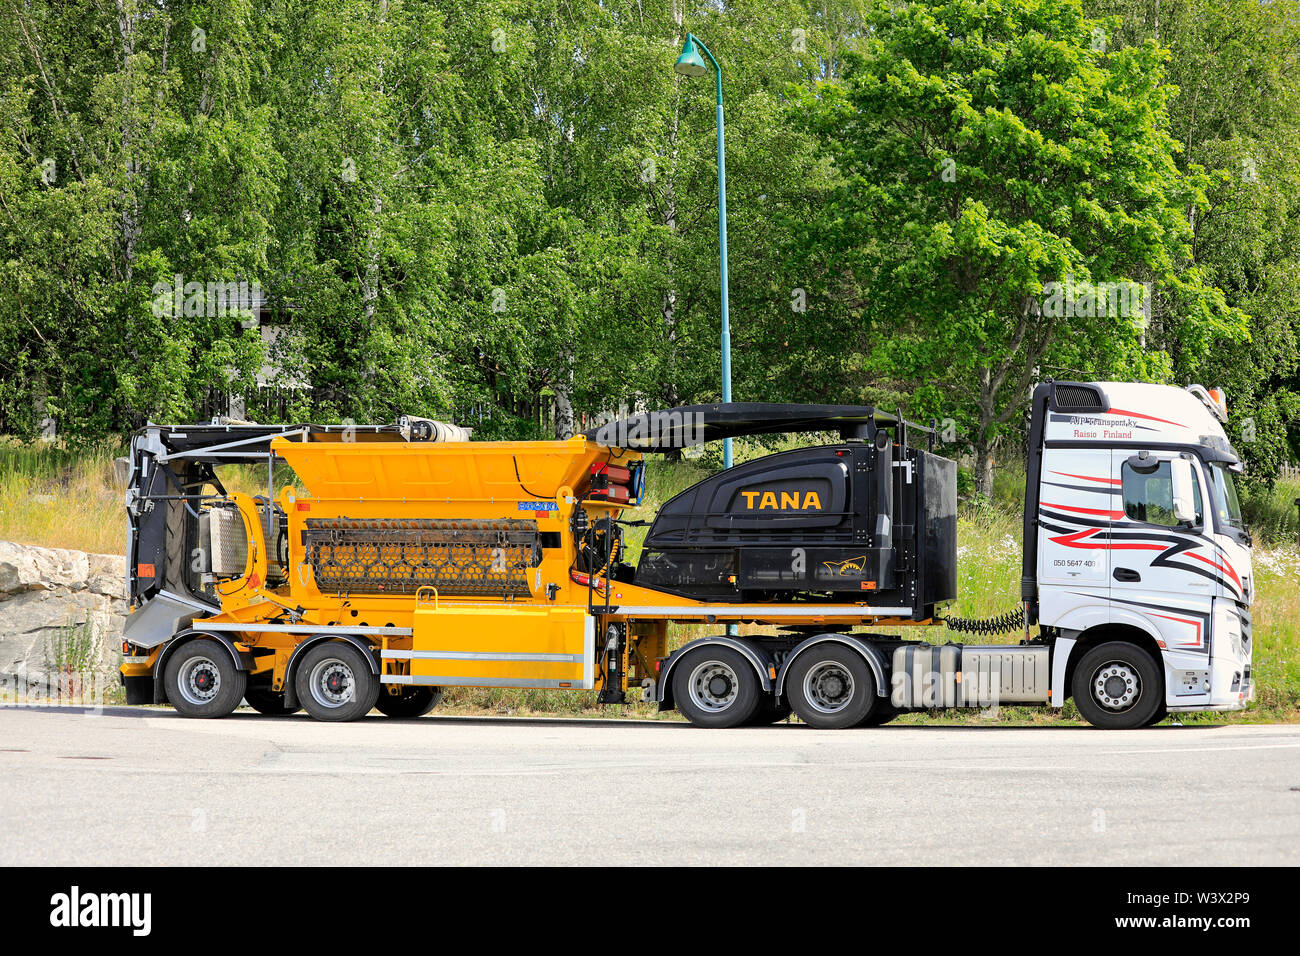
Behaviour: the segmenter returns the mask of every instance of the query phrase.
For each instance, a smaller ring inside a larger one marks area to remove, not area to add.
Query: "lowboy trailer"
[[[879,632],[940,624],[940,606],[956,597],[956,463],[933,453],[933,434],[896,416],[859,406],[727,403],[636,415],[564,441],[476,442],[456,427],[407,417],[390,426],[149,425],[133,437],[130,454],[128,580],[132,611],[125,625],[121,674],[129,703],[167,703],[186,716],[223,717],[244,701],[268,716],[305,711],[321,720],[428,714],[448,686],[589,689],[601,703],[621,703],[633,692],[704,727],[731,727],[797,716],[816,728],[876,725],[912,710],[1019,703],[1061,707],[1070,696],[1091,724],[1112,728],[1143,727],[1174,711],[1239,709],[1251,699],[1250,557],[1231,478],[1242,466],[1220,427],[1226,412],[1217,393],[1154,384],[1047,382],[1031,394],[1021,609],[992,622],[947,621],[958,630],[1024,632],[1014,645],[935,644]],[[727,436],[838,431],[838,442],[763,456],[703,480],[661,506],[633,563],[623,533],[645,496],[645,456]],[[265,463],[269,480],[265,496],[226,491],[218,471],[231,463]],[[715,631],[669,652],[669,623],[704,624]],[[275,462],[290,465],[300,485],[274,486]],[[761,625],[743,637],[727,624]]]

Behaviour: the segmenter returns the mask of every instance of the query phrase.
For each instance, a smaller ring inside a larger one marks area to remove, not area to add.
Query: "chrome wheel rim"
[[[815,711],[827,715],[839,713],[853,700],[855,689],[853,678],[848,669],[837,661],[824,661],[816,664],[808,670],[803,679],[804,698]]]
[[[197,706],[209,704],[219,694],[221,683],[221,673],[216,663],[206,657],[196,657],[190,659],[185,663],[183,672],[178,683],[181,694],[188,703]]]
[[[1141,680],[1135,668],[1123,661],[1110,661],[1097,668],[1092,677],[1091,685],[1094,698],[1102,707],[1112,712],[1121,712],[1132,708],[1137,702],[1141,694]]]
[[[326,658],[315,665],[310,673],[309,684],[312,697],[320,706],[333,709],[341,707],[351,702],[355,698],[356,688],[355,674],[349,664],[342,660],[334,658]]]
[[[720,713],[731,707],[738,695],[738,679],[733,669],[723,662],[714,660],[704,662],[695,667],[691,673],[688,686],[692,703],[704,711],[711,713]]]

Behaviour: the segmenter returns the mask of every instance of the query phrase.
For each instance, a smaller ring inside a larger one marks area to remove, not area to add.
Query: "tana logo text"
[[[802,492],[787,492],[783,491],[779,493],[771,491],[743,491],[739,494],[745,499],[745,510],[822,510],[822,505],[818,493],[814,491]]]

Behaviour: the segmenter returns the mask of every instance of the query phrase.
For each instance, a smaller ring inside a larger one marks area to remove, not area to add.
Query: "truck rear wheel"
[[[310,716],[323,721],[349,721],[364,717],[375,705],[380,689],[380,682],[362,652],[351,644],[341,641],[326,641],[308,650],[296,672],[295,681],[298,698]]]
[[[1148,652],[1133,644],[1121,641],[1113,641],[1102,644],[1087,651],[1076,665],[1072,682],[1072,692],[1076,705],[1084,719],[1093,726],[1105,729],[1130,729],[1148,726],[1164,706],[1164,687],[1159,665]]]
[[[403,688],[401,695],[394,695],[382,687],[374,707],[386,716],[401,719],[419,718],[429,713],[442,699],[444,690],[440,687],[413,686]]]
[[[228,649],[218,641],[208,638],[201,638],[186,643],[170,655],[164,672],[164,686],[169,703],[182,715],[190,717],[219,718],[232,713],[244,697],[248,675],[236,666]]]
[[[865,722],[872,716],[874,708],[885,703],[876,694],[876,684],[869,666],[859,653],[841,644],[827,644],[813,647],[801,653],[791,666],[786,678],[785,689],[795,713],[808,725],[821,729],[839,729],[853,727]]]
[[[760,703],[761,687],[753,665],[740,653],[730,648],[718,646],[704,646],[689,652],[674,666],[672,680],[675,706],[693,725],[711,728],[728,728],[743,725],[753,717]]]

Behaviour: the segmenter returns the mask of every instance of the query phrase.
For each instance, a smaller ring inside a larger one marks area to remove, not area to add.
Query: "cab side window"
[[[1126,516],[1131,520],[1168,527],[1180,526],[1173,509],[1173,486],[1170,463],[1165,460],[1159,462],[1154,471],[1142,472],[1134,468],[1129,462],[1125,462],[1121,472],[1124,509]],[[1195,524],[1200,525],[1203,520],[1203,507],[1199,481],[1193,481]]]

